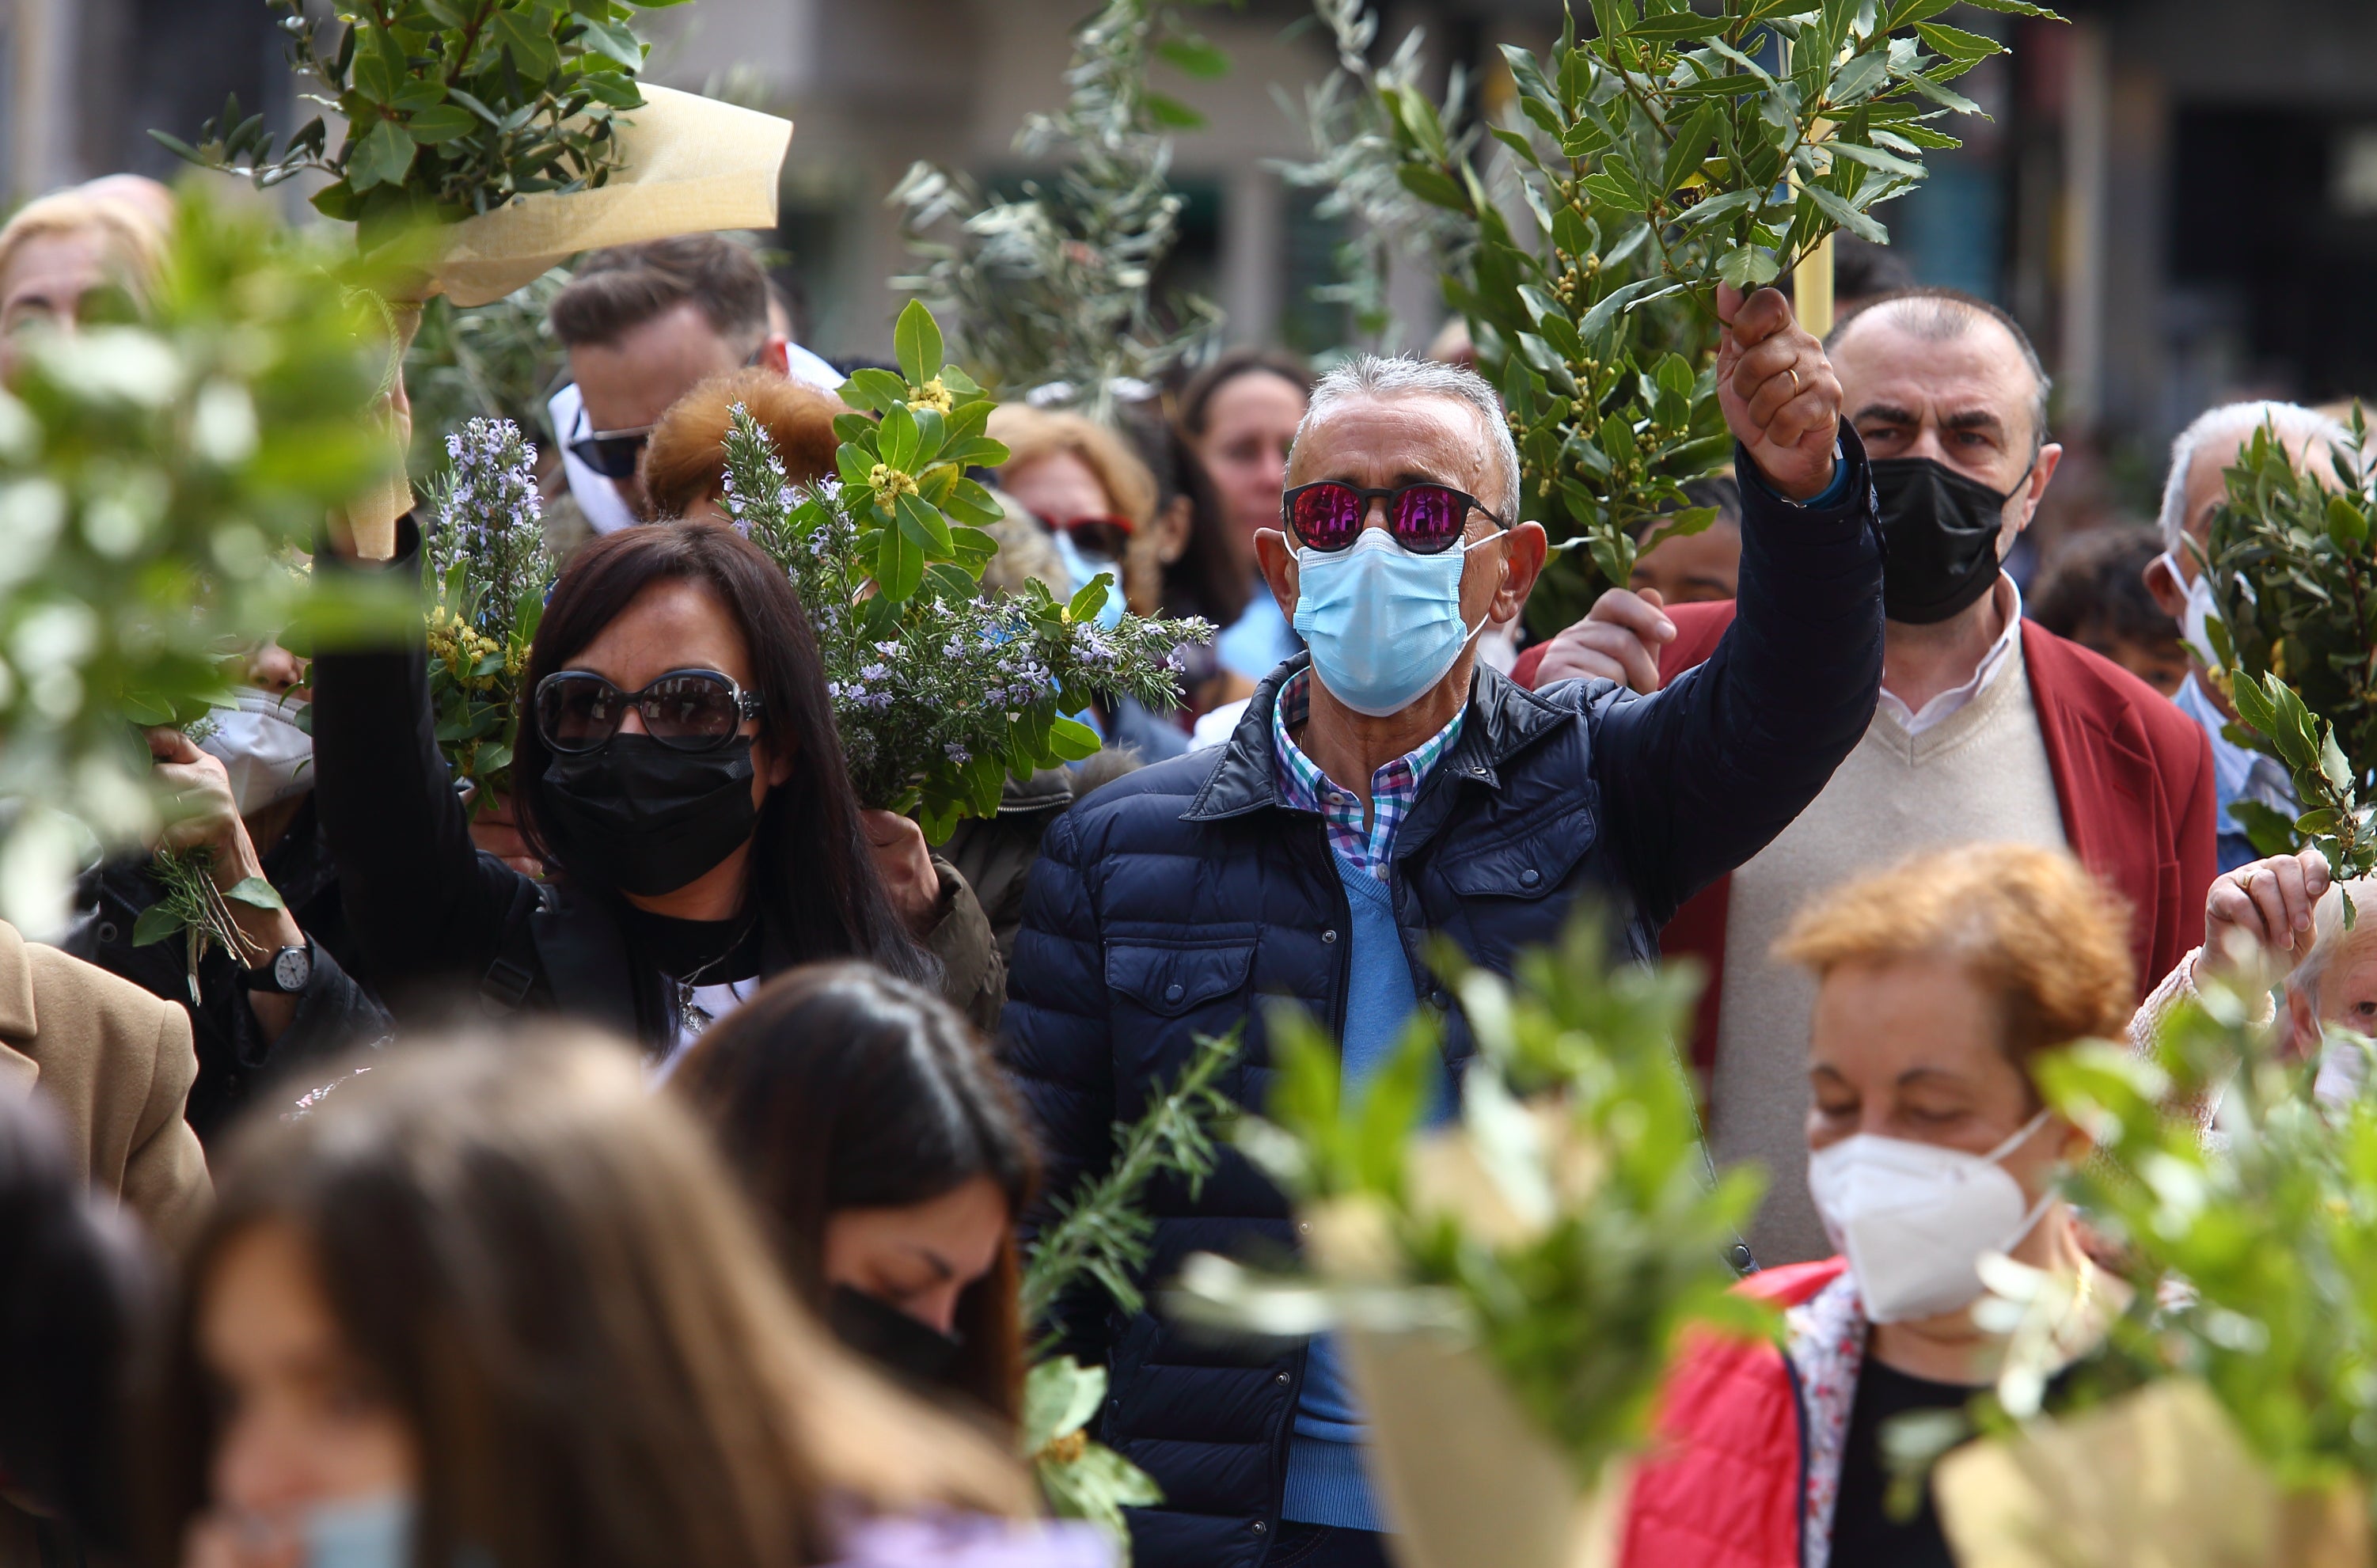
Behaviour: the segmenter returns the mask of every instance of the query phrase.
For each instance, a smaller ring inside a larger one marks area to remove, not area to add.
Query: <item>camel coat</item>
[[[167,1248],[184,1241],[202,1214],[212,1192],[200,1144],[184,1118],[185,1103],[197,1069],[190,1024],[183,1008],[53,947],[27,942],[14,927],[0,922],[0,1093],[41,1093],[61,1115],[71,1155],[83,1164],[95,1189],[118,1197]]]

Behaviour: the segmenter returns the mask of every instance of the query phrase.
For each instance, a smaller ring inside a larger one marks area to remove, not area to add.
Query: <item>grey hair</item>
[[[1384,357],[1365,353],[1356,355],[1321,377],[1314,387],[1296,436],[1297,444],[1337,407],[1347,402],[1410,396],[1437,396],[1463,402],[1475,413],[1494,449],[1495,465],[1502,481],[1503,510],[1499,519],[1507,525],[1515,522],[1521,490],[1519,457],[1500,398],[1488,382],[1470,369],[1440,362],[1409,357]]]
[[[2309,952],[2296,965],[2284,983],[2289,995],[2301,995],[2317,1013],[2323,977],[2349,945],[2377,940],[2377,923],[2360,921],[2348,932],[2342,922],[2343,899],[2349,894],[2359,916],[2377,914],[2377,878],[2365,878],[2331,886],[2316,905],[2313,913],[2314,940]]]
[[[2173,441],[2158,521],[2166,549],[2177,559],[2184,550],[2186,492],[2195,457],[2213,443],[2231,441],[2242,447],[2256,430],[2267,425],[2282,441],[2339,449],[2348,437],[2340,423],[2310,408],[2290,402],[2257,401],[2220,404],[2198,415]]]
[[[2033,421],[2033,463],[2049,437],[2052,380],[2028,334],[2010,313],[1984,298],[1951,288],[1926,286],[1893,292],[1864,306],[1835,328],[1825,342],[1828,350],[1837,349],[1857,322],[1884,315],[1911,335],[1925,341],[1942,342],[1961,339],[1983,320],[1996,324],[2012,339],[2034,380],[2035,391],[2029,411]]]

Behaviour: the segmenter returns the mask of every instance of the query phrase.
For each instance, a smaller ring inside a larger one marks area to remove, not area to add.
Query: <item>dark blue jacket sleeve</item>
[[[1085,875],[1078,808],[1050,826],[1030,875],[1012,960],[1002,1031],[1008,1070],[1038,1129],[1044,1160],[1042,1191],[1058,1195],[1071,1191],[1085,1174],[1101,1174],[1112,1156],[1116,1095],[1100,934]]]
[[[1743,550],[1735,618],[1710,659],[1650,697],[1610,692],[1598,699],[1593,762],[1610,832],[1645,916],[1662,925],[1688,897],[1756,855],[1816,796],[1865,733],[1877,702],[1882,665],[1881,545],[1870,477],[1861,442],[1845,423],[1839,439],[1851,481],[1842,505],[1796,508],[1756,482],[1749,455],[1740,449]]]

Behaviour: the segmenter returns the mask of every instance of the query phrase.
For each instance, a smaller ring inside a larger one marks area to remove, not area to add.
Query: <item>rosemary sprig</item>
[[[213,851],[203,847],[185,850],[159,849],[150,863],[163,895],[137,917],[132,936],[135,947],[152,945],[178,934],[185,939],[188,990],[193,1006],[202,1005],[199,968],[207,953],[218,945],[251,968],[267,957],[266,950],[239,928],[230,905],[233,901],[261,909],[284,908],[283,901],[265,878],[250,876],[228,890],[218,889],[212,873]]]
[[[1145,1297],[1134,1275],[1146,1262],[1154,1222],[1138,1204],[1147,1184],[1161,1174],[1180,1177],[1193,1197],[1218,1163],[1213,1133],[1237,1108],[1214,1084],[1222,1071],[1236,1059],[1242,1037],[1236,1029],[1220,1037],[1200,1037],[1196,1053],[1169,1089],[1151,1098],[1142,1118],[1134,1125],[1116,1124],[1118,1155],[1105,1176],[1053,1203],[1054,1217],[1030,1247],[1020,1287],[1024,1321],[1044,1325],[1059,1299],[1085,1275],[1094,1278],[1127,1313],[1140,1310]],[[1058,1338],[1052,1331],[1037,1350],[1044,1358]]]

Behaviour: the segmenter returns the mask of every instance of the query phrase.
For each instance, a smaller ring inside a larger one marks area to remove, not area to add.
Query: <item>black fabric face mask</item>
[[[751,736],[737,736],[720,749],[690,753],[673,749],[645,735],[622,732],[591,753],[554,755],[543,777],[543,804],[555,832],[556,852],[571,872],[641,897],[667,893],[698,880],[751,837],[758,818],[751,787],[754,772]]]
[[[1929,458],[1875,459],[1870,464],[1885,545],[1884,607],[1887,619],[1908,624],[1932,624],[1951,618],[1977,602],[1996,582],[2001,566],[1997,545],[2003,527],[2003,508],[2021,488],[2001,495]]]
[[[944,1335],[890,1304],[845,1285],[834,1285],[830,1293],[826,1317],[842,1345],[920,1384],[945,1385],[963,1343],[960,1337]]]

